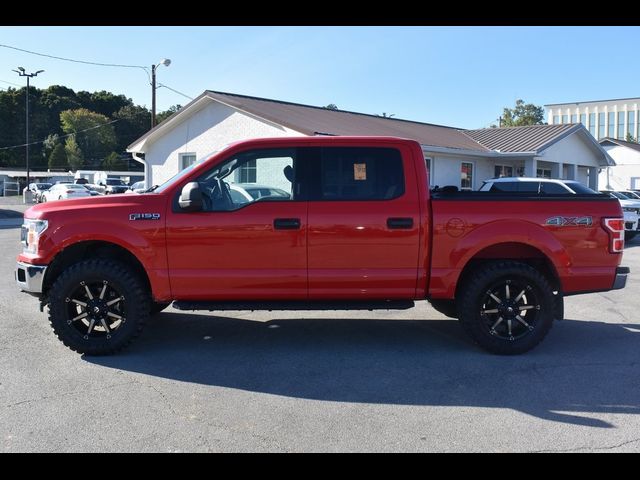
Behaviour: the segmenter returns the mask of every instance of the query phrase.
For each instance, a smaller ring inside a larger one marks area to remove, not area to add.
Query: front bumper
[[[612,289],[620,289],[624,288],[626,284],[627,276],[630,272],[629,267],[616,267],[616,273]]]
[[[23,291],[31,293],[42,293],[43,283],[44,277],[46,272],[47,266],[42,266],[29,264],[22,262],[17,262],[15,277],[18,287]]]

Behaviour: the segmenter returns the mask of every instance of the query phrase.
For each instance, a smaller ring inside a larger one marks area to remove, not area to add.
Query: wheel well
[[[103,241],[86,241],[74,244],[67,247],[57,254],[47,269],[43,285],[43,295],[46,296],[49,289],[59,275],[69,266],[80,261],[91,258],[105,258],[117,260],[132,268],[137,275],[142,279],[149,292],[151,292],[151,287],[149,279],[145,270],[142,264],[135,255],[128,250],[116,244]]]
[[[467,277],[472,271],[486,263],[501,260],[515,260],[527,264],[540,271],[548,280],[555,291],[561,291],[561,284],[555,267],[549,258],[540,250],[530,245],[514,242],[507,242],[490,246],[476,253],[467,263],[464,267],[457,282],[456,293],[457,299],[459,289],[465,282]]]

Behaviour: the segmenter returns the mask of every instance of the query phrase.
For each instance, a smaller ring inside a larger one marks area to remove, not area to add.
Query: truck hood
[[[46,218],[53,214],[72,214],[81,212],[85,215],[89,213],[95,215],[97,219],[105,210],[120,209],[130,209],[144,212],[144,209],[153,206],[158,206],[161,195],[152,193],[146,194],[124,194],[105,196],[84,197],[75,199],[61,200],[37,204],[26,210],[24,217],[34,219]]]

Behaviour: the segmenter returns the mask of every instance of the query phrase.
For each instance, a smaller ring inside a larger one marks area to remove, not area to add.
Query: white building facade
[[[477,190],[484,180],[501,176],[521,175],[536,177],[575,179],[597,189],[598,170],[609,164],[610,159],[595,140],[579,125],[554,127],[546,125],[496,129],[466,130],[344,111],[336,111],[310,106],[227,93],[206,91],[178,112],[127,147],[134,158],[144,163],[147,185],[161,184],[195,161],[232,142],[254,138],[320,135],[384,135],[412,138],[420,142],[430,174],[430,186],[454,185],[463,190]],[[265,184],[280,188],[269,179],[270,173],[238,169],[234,182]]]
[[[592,135],[599,140],[608,137],[616,139],[625,140],[630,136],[636,141],[639,137],[639,123],[640,98],[617,99],[545,105],[547,123],[551,125],[582,123]]]
[[[604,188],[614,190],[640,190],[640,144],[613,139],[604,139],[600,141],[602,146],[615,161],[616,165],[603,170],[600,174],[599,184]]]

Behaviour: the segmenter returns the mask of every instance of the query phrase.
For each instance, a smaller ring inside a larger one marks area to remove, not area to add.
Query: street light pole
[[[44,70],[40,70],[33,73],[26,73],[24,67],[18,67],[18,70],[12,70],[22,77],[26,77],[27,81],[26,98],[26,135],[25,139],[26,155],[26,178],[27,188],[29,187],[30,181],[29,153],[29,98],[30,78],[37,76],[40,73],[44,72]]]
[[[156,124],[156,88],[157,90],[156,83],[156,70],[158,66],[163,65],[168,67],[171,63],[171,59],[164,59],[157,64],[151,66],[151,74],[152,96],[152,101],[151,124],[151,128],[154,128]]]

